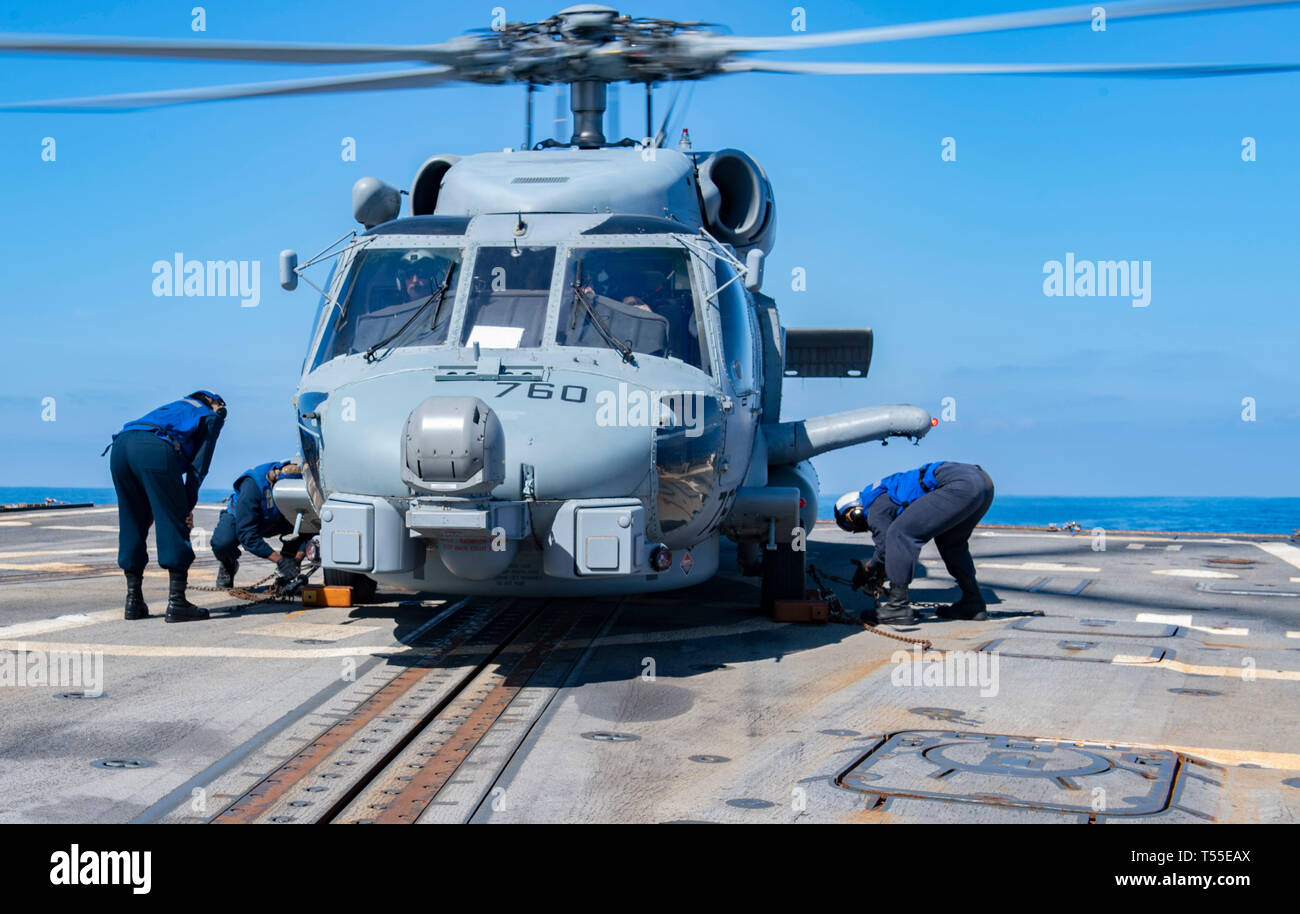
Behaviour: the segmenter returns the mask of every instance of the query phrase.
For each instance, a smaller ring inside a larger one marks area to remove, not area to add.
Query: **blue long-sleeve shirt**
[[[293,526],[275,507],[270,508],[270,516],[264,515],[261,505],[262,492],[253,478],[245,477],[239,483],[234,514],[236,535],[241,545],[250,553],[267,560],[275,550],[266,542],[265,537],[284,534],[292,532]]]
[[[185,485],[190,512],[197,503],[199,490],[209,471],[217,440],[224,424],[224,418],[216,414],[212,414],[203,418],[196,433],[200,442],[191,465],[186,470]]]

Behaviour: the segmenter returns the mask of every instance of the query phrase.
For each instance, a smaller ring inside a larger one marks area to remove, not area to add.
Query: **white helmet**
[[[835,502],[834,511],[834,517],[838,526],[847,532],[854,533],[865,529],[865,520],[860,491],[852,491],[844,494]],[[856,514],[850,515],[856,508]]]
[[[436,272],[434,258],[426,252],[417,250],[412,250],[403,255],[399,262],[398,269],[399,277],[416,273],[430,278]]]

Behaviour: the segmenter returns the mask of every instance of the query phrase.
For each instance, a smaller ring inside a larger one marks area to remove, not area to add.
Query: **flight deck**
[[[860,625],[778,623],[758,613],[759,584],[736,573],[735,550],[724,547],[720,575],[682,591],[592,598],[426,597],[380,591],[375,603],[347,608],[252,602],[210,590],[217,564],[203,548],[191,576],[191,599],[213,611],[211,621],[165,625],[166,574],[151,564],[143,586],[154,617],[130,623],[122,619],[122,577],[116,566],[116,508],[99,507],[0,515],[0,652],[11,658],[0,701],[0,821],[240,823],[667,822],[1293,822],[1300,806],[1300,547],[1280,537],[1107,532],[1103,550],[1092,533],[981,526],[970,541],[990,615],[987,622],[942,621],[925,609],[917,625],[869,631]],[[832,576],[849,576],[851,560],[870,555],[869,539],[820,523],[809,539],[809,562]],[[911,598],[923,607],[955,600],[958,590],[929,544]],[[16,670],[59,670],[56,658],[76,655],[103,673],[94,683],[16,681]],[[272,568],[250,558],[240,569],[237,586],[252,585]],[[212,530],[220,505],[199,505],[195,526]],[[838,584],[832,587],[855,614],[867,599]]]

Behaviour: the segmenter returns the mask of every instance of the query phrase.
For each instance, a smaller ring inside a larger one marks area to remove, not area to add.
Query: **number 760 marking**
[[[588,395],[588,388],[580,385],[563,385],[560,391],[559,399],[565,402],[574,403],[585,403]],[[554,384],[547,382],[533,382],[528,385],[526,393],[527,397],[534,399],[545,400],[553,399],[555,395]],[[501,398],[522,386],[523,382],[510,382],[500,381],[503,388],[494,398]]]

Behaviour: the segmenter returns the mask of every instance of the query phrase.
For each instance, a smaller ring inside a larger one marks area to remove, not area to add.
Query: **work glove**
[[[299,571],[298,565],[294,558],[286,555],[281,558],[277,563],[277,576],[280,580],[285,581],[291,580],[297,576]]]
[[[872,595],[878,597],[883,593],[883,586],[885,579],[885,570],[883,565],[870,565],[858,562],[852,581],[852,585],[855,590],[863,590]]]

